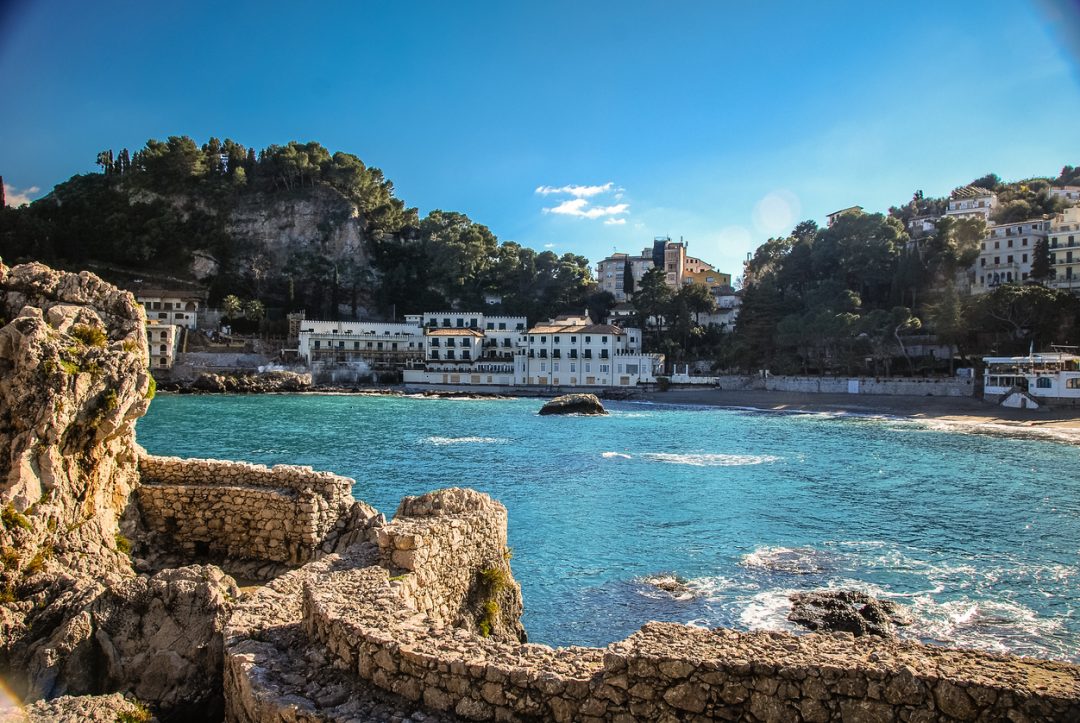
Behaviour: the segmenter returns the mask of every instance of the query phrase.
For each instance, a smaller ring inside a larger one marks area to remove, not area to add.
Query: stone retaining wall
[[[504,538],[470,526],[485,513],[499,518],[500,504],[469,490],[450,490],[405,500],[396,519],[379,533],[379,547],[367,557],[332,556],[290,574],[274,595],[291,588],[295,621],[303,640],[334,660],[333,668],[353,676],[353,693],[334,696],[334,710],[322,709],[315,700],[324,693],[291,691],[287,676],[268,673],[280,663],[255,642],[270,605],[259,598],[241,606],[233,620],[242,619],[245,635],[227,639],[226,663],[237,698],[228,711],[229,721],[253,721],[252,710],[266,721],[344,721],[349,698],[374,689],[404,701],[398,708],[472,720],[639,721],[645,720],[844,721],[1080,721],[1080,666],[842,634],[829,635],[711,630],[670,623],[650,623],[627,639],[604,648],[558,648],[517,642],[512,636],[486,637],[447,621],[462,593],[458,580],[476,576],[502,548]],[[456,559],[467,572],[463,577],[451,569]],[[313,673],[298,680],[311,686]]]
[[[163,546],[190,556],[215,559],[268,561],[293,566],[302,564],[359,537],[379,519],[378,513],[368,505],[352,500],[351,491],[354,480],[307,467],[279,465],[272,468],[248,463],[142,455],[139,464],[142,483],[137,489],[143,523]]]

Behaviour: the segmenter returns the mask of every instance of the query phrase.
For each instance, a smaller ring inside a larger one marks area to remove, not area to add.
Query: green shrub
[[[493,567],[485,569],[480,572],[481,579],[488,589],[491,595],[496,595],[504,589],[508,587],[510,583],[509,576],[502,568]]]
[[[119,552],[126,555],[130,555],[132,548],[131,541],[121,533],[117,532],[115,536],[116,549]]]
[[[114,411],[118,406],[118,396],[115,390],[111,389],[107,389],[103,395],[103,408],[109,412]]]
[[[137,353],[140,349],[139,344],[132,340],[125,340],[122,344],[122,348],[125,352],[132,353]]]
[[[46,561],[53,557],[53,548],[50,546],[45,546],[40,549],[26,566],[23,573],[27,576],[32,576],[43,570]]]
[[[157,386],[156,379],[150,374],[148,386],[148,390],[145,398],[151,400],[155,397],[156,393]]]
[[[131,701],[134,710],[119,712],[116,717],[115,723],[148,723],[153,720],[153,716],[149,709],[143,704],[137,701]]]
[[[31,530],[31,524],[29,519],[24,515],[16,511],[12,503],[8,503],[0,513],[0,520],[8,530],[17,527],[27,530]]]
[[[16,598],[13,584],[9,584],[1,589],[0,590],[0,603],[10,603],[15,602]]]
[[[0,549],[0,564],[2,564],[2,569],[6,571],[14,570],[17,566],[19,557],[17,551],[13,548],[5,547]]]
[[[104,331],[97,327],[85,324],[77,324],[72,327],[69,333],[70,335],[86,345],[103,348],[107,345],[107,337]]]

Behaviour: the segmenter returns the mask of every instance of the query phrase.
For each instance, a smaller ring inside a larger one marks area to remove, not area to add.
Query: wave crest
[[[510,441],[504,438],[474,436],[456,437],[431,436],[423,439],[424,442],[438,446],[444,446],[456,444],[504,444]]]
[[[664,463],[703,467],[716,466],[742,466],[763,464],[778,461],[778,457],[767,455],[702,454],[649,453],[642,455],[653,461]]]

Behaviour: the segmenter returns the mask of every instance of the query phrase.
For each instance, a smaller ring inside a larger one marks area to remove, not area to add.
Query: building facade
[[[989,224],[992,213],[997,209],[998,201],[996,194],[980,187],[972,186],[966,186],[955,189],[950,195],[946,215],[956,217],[964,217],[981,218]]]
[[[650,268],[658,267],[664,270],[666,283],[675,290],[687,283],[701,283],[701,279],[711,275],[717,277],[716,285],[730,285],[730,274],[721,274],[709,263],[699,258],[686,255],[687,245],[684,241],[673,242],[669,237],[657,237],[651,248],[644,248],[640,255],[634,256],[624,253],[615,253],[597,263],[597,277],[600,290],[610,292],[618,302],[630,301],[630,296],[624,287],[626,266],[630,265],[636,289],[640,287],[641,279]]]
[[[1051,188],[1049,192],[1052,197],[1060,198],[1070,205],[1076,205],[1080,204],[1080,186],[1064,186]]]
[[[147,345],[151,370],[170,370],[175,363],[180,341],[180,327],[174,324],[162,323],[148,319],[146,323]]]
[[[1080,206],[1072,206],[1057,216],[1049,225],[1048,241],[1051,265],[1051,287],[1080,294]]]
[[[1049,220],[1039,218],[1012,223],[994,224],[988,227],[987,235],[981,243],[980,254],[974,265],[974,281],[971,286],[971,294],[989,293],[1002,284],[1026,282],[1030,277],[1036,243],[1047,238],[1051,224]]]
[[[361,366],[372,370],[387,371],[400,369],[411,363],[423,361],[424,339],[420,325],[407,323],[320,321],[303,319],[299,321],[298,342],[298,354],[313,371],[332,366]]]
[[[202,295],[193,292],[175,291],[148,288],[135,290],[136,300],[144,307],[147,319],[160,323],[174,324],[190,330],[196,330],[199,312],[202,302]]]

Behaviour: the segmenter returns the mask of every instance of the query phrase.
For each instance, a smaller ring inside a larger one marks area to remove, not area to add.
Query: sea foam
[[[504,438],[474,436],[456,437],[429,436],[422,441],[438,446],[444,446],[458,444],[504,444],[510,441]]]
[[[652,461],[664,463],[704,467],[716,466],[720,467],[756,465],[778,461],[778,457],[767,455],[701,454],[649,453],[642,455]]]

